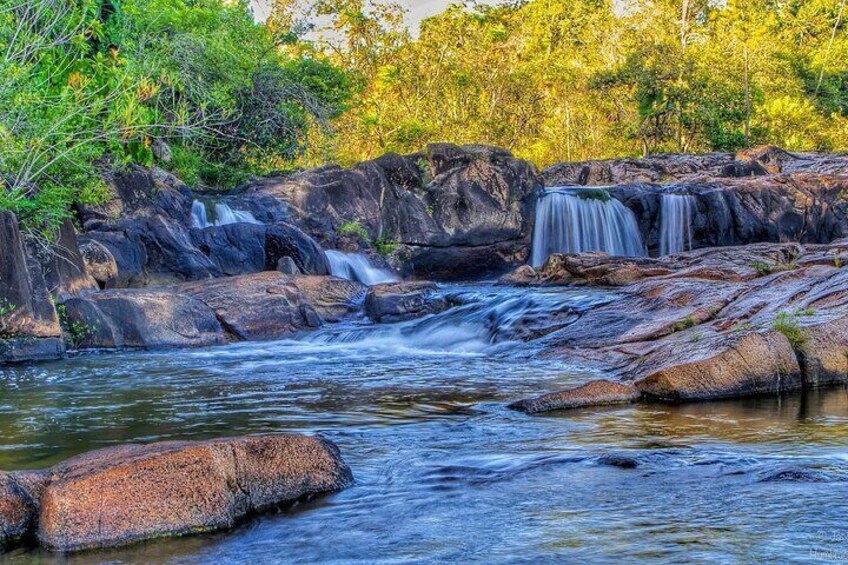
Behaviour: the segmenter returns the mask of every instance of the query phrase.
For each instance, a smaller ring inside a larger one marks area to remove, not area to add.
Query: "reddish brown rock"
[[[43,494],[38,520],[38,540],[52,550],[66,551],[117,546],[152,538],[181,535],[229,528],[245,516],[306,497],[342,489],[350,484],[352,476],[333,443],[323,439],[289,434],[280,434],[193,442],[165,442],[146,445],[128,445],[102,449],[69,460],[49,469],[49,481]]]
[[[345,316],[360,311],[362,304],[362,300],[366,287],[359,282],[335,277],[305,275],[292,277],[291,281],[322,319],[327,322],[335,322]]]
[[[0,472],[0,548],[20,541],[31,534],[35,523],[37,511],[37,503],[27,487],[30,486],[26,480],[20,481],[12,474]]]
[[[640,391],[632,385],[617,383],[606,380],[596,380],[575,388],[543,395],[535,398],[521,400],[510,405],[510,407],[530,414],[554,410],[633,403],[640,398]]]
[[[276,339],[319,327],[321,322],[313,306],[291,277],[275,271],[211,280],[190,282],[174,287],[174,291],[195,298],[213,309],[222,326],[235,338],[245,340]],[[325,279],[329,277],[315,277]]]

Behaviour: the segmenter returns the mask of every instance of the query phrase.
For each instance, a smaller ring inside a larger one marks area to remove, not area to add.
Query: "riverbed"
[[[42,468],[84,451],[119,443],[202,438],[279,431],[321,433],[338,444],[357,481],[348,490],[248,520],[233,531],[142,544],[120,550],[73,555],[71,563],[136,562],[210,562],[479,561],[688,562],[815,561],[818,555],[848,555],[848,389],[834,389],[787,396],[683,405],[637,405],[529,416],[505,408],[510,401],[579,384],[599,376],[590,368],[537,354],[535,318],[555,310],[565,317],[595,303],[615,300],[614,294],[593,290],[526,290],[489,286],[442,288],[458,307],[423,320],[376,327],[356,318],[298,339],[189,350],[87,354],[59,362],[0,369],[0,470]],[[12,562],[60,560],[44,550],[20,548],[2,557]],[[604,464],[610,454],[634,459],[635,469]]]

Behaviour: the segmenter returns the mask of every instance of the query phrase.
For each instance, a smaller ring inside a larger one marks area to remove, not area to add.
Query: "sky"
[[[397,0],[398,3],[407,9],[407,23],[413,31],[417,30],[419,24],[421,20],[445,10],[450,4],[459,3],[459,0]],[[258,20],[262,21],[267,17],[268,9],[268,4],[267,0],[251,0],[251,4],[253,8]],[[501,0],[477,0],[482,4],[496,4]]]

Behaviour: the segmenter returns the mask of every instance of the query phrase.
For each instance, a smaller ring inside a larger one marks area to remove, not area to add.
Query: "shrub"
[[[687,315],[684,319],[677,322],[674,326],[674,331],[682,331],[689,328],[696,326],[698,323],[697,319],[691,315]]]
[[[383,235],[372,243],[374,247],[377,252],[384,256],[388,256],[397,249],[400,244],[396,241],[389,239]]]
[[[772,325],[772,329],[779,332],[784,335],[795,350],[799,351],[803,350],[804,345],[806,341],[806,334],[798,322],[793,315],[787,312],[781,312],[776,317]]]
[[[343,235],[358,235],[363,240],[367,242],[369,238],[367,230],[357,221],[350,221],[343,224],[338,228],[337,233]]]
[[[10,319],[16,308],[16,306],[4,298],[0,298],[0,339],[12,337],[13,333],[10,328],[11,319]]]

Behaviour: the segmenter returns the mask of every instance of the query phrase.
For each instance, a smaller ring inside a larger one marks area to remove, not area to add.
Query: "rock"
[[[15,214],[0,210],[0,362],[16,362],[59,358],[64,352],[64,344],[57,314],[43,278],[40,265],[27,254]]]
[[[199,299],[167,289],[135,289],[106,290],[71,299],[63,303],[66,319],[77,347],[97,347],[114,348],[135,347],[144,348],[167,347],[191,347],[221,344],[226,342],[226,336],[212,309]]]
[[[118,277],[118,267],[115,258],[106,246],[90,238],[79,246],[85,266],[86,271],[98,284],[101,288],[105,288],[108,283]]]
[[[355,281],[333,277],[309,276],[295,276],[290,279],[307,301],[315,310],[323,321],[330,322],[338,321],[343,317],[360,311],[362,306],[362,300],[366,287]]]
[[[137,235],[130,235],[123,231],[94,231],[80,236],[81,247],[85,248],[90,243],[96,243],[106,248],[114,260],[117,271],[113,277],[109,277],[102,281],[103,287],[108,289],[113,288],[129,288],[145,286],[150,281],[146,271],[147,259],[146,249]]]
[[[345,248],[337,243],[344,226],[359,225],[371,243],[379,239],[409,248],[408,269],[419,276],[437,276],[454,273],[461,265],[466,271],[458,276],[503,269],[525,253],[530,234],[531,216],[540,183],[534,167],[503,150],[488,147],[438,144],[429,146],[426,153],[408,157],[390,154],[348,169],[331,165],[287,176],[262,179],[248,186],[238,200],[238,206],[251,209],[256,217],[268,223],[290,220],[312,236],[327,241],[327,247]],[[279,258],[269,253],[272,269]],[[311,272],[298,262],[302,271]],[[283,252],[293,257],[297,261],[295,253]]]
[[[768,474],[761,478],[761,482],[802,482],[809,483],[830,482],[830,477],[826,474],[817,470],[798,468],[788,468]]]
[[[119,546],[149,539],[199,533],[229,528],[250,514],[267,510],[308,497],[343,489],[352,482],[352,475],[335,445],[325,439],[289,434],[275,434],[191,442],[170,441],[143,445],[124,445],[102,449],[73,458],[50,468],[40,505],[37,536],[40,543],[51,550],[68,551]]]
[[[37,510],[35,502],[25,488],[18,483],[13,475],[0,471],[0,551],[4,547],[21,541],[31,534],[35,524]]]
[[[536,398],[521,400],[510,405],[511,408],[530,414],[555,410],[633,403],[640,398],[640,391],[631,385],[617,383],[606,380],[596,380],[583,385],[563,391],[540,396]]]
[[[678,401],[712,399],[764,394],[776,394],[787,390],[800,389],[802,385],[801,371],[790,343],[779,332],[749,333],[738,337],[725,335],[722,341],[702,341],[684,349],[680,343],[674,354],[674,361],[636,382],[636,386],[646,398],[667,401]]]
[[[97,282],[87,273],[81,252],[78,243],[75,229],[71,221],[67,218],[59,227],[56,241],[52,243],[47,248],[35,247],[30,248],[30,254],[39,260],[47,288],[56,300],[61,301],[71,296],[76,296],[85,291],[98,289]]]
[[[266,235],[266,226],[248,223],[234,223],[225,225],[191,229],[190,234],[192,242],[215,266],[218,272],[223,275],[230,276],[260,272],[265,269],[266,259],[265,245]]]
[[[194,298],[211,308],[226,331],[237,339],[246,340],[276,339],[319,327],[321,323],[319,316],[305,293],[301,292],[297,282],[301,277],[287,277],[281,273],[272,271],[214,280],[190,282],[174,287],[173,291]]]
[[[597,458],[597,463],[600,465],[614,466],[623,469],[633,469],[637,467],[639,463],[635,458],[629,456],[617,454],[606,454]]]
[[[299,272],[290,274],[329,275],[330,271],[329,265],[323,251],[316,241],[294,226],[284,223],[276,223],[268,227],[265,236],[266,270],[274,270],[282,258],[287,257],[295,263]]]
[[[376,322],[397,322],[443,311],[450,306],[444,297],[432,296],[436,289],[435,283],[420,281],[381,284],[369,287],[365,298],[364,309],[367,316]]]
[[[298,267],[294,260],[290,256],[286,256],[279,259],[276,266],[276,271],[289,275],[299,275],[303,274]]]

